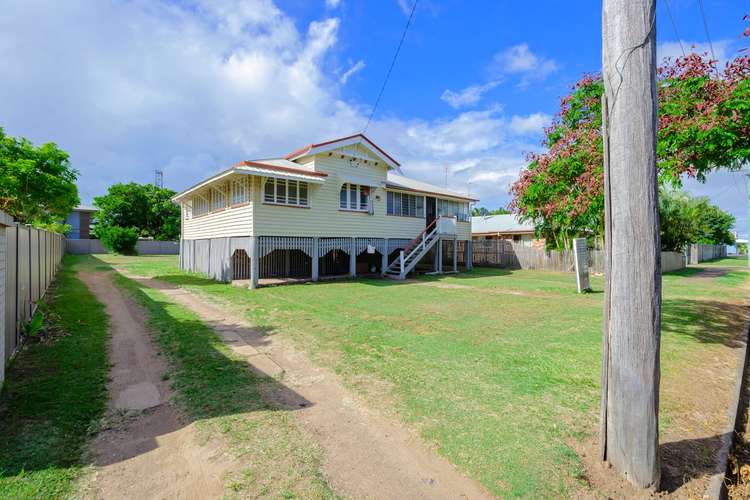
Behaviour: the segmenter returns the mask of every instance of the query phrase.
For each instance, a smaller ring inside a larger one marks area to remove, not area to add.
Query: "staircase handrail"
[[[407,252],[413,247],[419,244],[419,240],[424,237],[430,228],[435,225],[442,216],[438,216],[428,225],[411,241],[405,246],[404,251]]]

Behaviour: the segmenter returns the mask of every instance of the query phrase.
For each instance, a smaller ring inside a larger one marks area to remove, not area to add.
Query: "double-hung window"
[[[340,193],[340,209],[344,210],[359,211],[365,212],[370,210],[370,187],[362,185],[348,183],[344,183],[341,188]]]
[[[416,217],[424,217],[424,196],[390,191],[387,194],[387,214],[390,215]]]
[[[302,181],[272,178],[268,178],[265,183],[264,190],[264,203],[294,206],[300,206],[305,207],[309,206],[308,193],[308,186],[306,182]]]

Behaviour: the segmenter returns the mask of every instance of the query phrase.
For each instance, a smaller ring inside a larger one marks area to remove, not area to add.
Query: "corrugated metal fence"
[[[13,355],[19,343],[23,326],[34,314],[39,299],[43,297],[58,268],[65,249],[64,237],[60,234],[38,229],[25,225],[15,223],[5,227],[5,243],[2,247],[5,251],[5,277],[0,282],[4,289],[4,363]]]

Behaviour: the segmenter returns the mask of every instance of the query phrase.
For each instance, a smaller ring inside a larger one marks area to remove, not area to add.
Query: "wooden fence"
[[[33,228],[29,226],[15,223],[5,214],[0,211],[0,305],[0,381],[0,385],[4,377],[4,366],[16,351],[20,343],[23,327],[35,313],[38,302],[44,295],[58,268],[65,249],[64,237],[60,234]]]
[[[507,268],[565,272],[574,272],[574,256],[572,250],[554,251],[541,249],[528,246],[508,240],[479,240],[473,242],[473,266],[487,266]],[[685,267],[685,256],[678,252],[662,252],[662,271],[667,272],[676,270]],[[596,273],[604,273],[604,250],[589,250],[588,254],[590,271]]]

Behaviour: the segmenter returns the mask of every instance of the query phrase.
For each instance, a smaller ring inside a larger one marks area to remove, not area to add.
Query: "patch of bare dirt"
[[[583,460],[585,468],[585,478],[593,490],[610,498],[703,498],[712,475],[724,473],[717,466],[717,455],[722,445],[722,435],[731,419],[728,410],[731,404],[737,365],[746,329],[748,308],[744,305],[725,303],[725,312],[734,324],[725,330],[735,331],[737,339],[715,339],[716,347],[689,362],[675,374],[661,379],[660,396],[662,418],[668,418],[668,423],[660,434],[661,482],[659,491],[644,492],[635,488],[618,473],[600,461],[598,443],[596,439],[583,443],[571,443]],[[750,477],[750,467],[745,471]]]
[[[264,394],[270,404],[293,411],[302,427],[325,452],[323,471],[329,483],[336,491],[355,498],[491,498],[480,485],[467,477],[429,447],[410,429],[367,405],[344,387],[336,375],[313,364],[306,355],[296,350],[280,336],[268,336],[239,317],[197,295],[156,280],[131,277],[151,287],[159,289],[173,301],[192,310],[217,332],[232,349],[246,356],[249,364],[257,371],[276,378],[284,385],[276,384],[280,389]]]
[[[170,402],[171,393],[168,383],[161,379],[167,368],[165,360],[157,355],[145,325],[144,313],[114,286],[108,273],[92,272],[79,272],[79,277],[106,307],[110,320],[110,358],[112,365],[110,374],[108,410],[100,425],[101,429],[91,447],[90,454],[95,467],[94,473],[85,486],[86,497],[113,499],[154,498],[218,498],[224,495],[224,478],[232,472],[232,459],[224,454],[224,448],[218,437],[203,443],[195,424],[187,422]]]
[[[708,279],[720,277],[725,275],[729,272],[729,268],[722,268],[716,267],[714,268],[710,267],[706,267],[699,272],[692,275],[687,278],[692,279]]]

